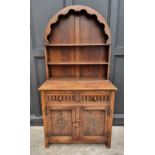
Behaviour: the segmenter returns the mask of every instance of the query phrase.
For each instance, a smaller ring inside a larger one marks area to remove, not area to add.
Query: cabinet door
[[[109,109],[102,107],[81,107],[80,110],[80,118],[81,122],[80,129],[80,140],[87,143],[102,143],[106,142],[107,138],[108,117]]]
[[[47,122],[48,138],[50,143],[72,143],[74,141],[75,135],[75,129],[73,125],[75,121],[75,108],[71,107],[48,107],[47,110]]]

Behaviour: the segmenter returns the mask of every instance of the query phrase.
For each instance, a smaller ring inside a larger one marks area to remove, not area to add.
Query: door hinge
[[[109,107],[107,110],[107,114],[110,115],[111,115],[111,109]]]

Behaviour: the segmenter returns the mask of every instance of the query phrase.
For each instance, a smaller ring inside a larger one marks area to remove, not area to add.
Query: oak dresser
[[[106,21],[98,12],[86,6],[75,5],[73,6],[69,6],[61,10],[50,19],[45,30],[44,46],[45,52],[46,76],[46,81],[40,86],[39,90],[41,94],[42,111],[45,137],[45,147],[49,147],[49,143],[104,143],[109,149],[111,145],[112,128],[115,93],[117,89],[109,80],[111,48],[111,33]]]

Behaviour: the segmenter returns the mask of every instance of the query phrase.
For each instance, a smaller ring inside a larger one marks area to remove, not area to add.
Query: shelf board
[[[74,62],[56,62],[58,63],[53,62],[49,62],[46,64],[51,65],[107,65],[110,63],[106,62],[76,62],[78,63]]]
[[[77,84],[79,82],[86,82],[87,80],[87,83],[91,82],[95,83],[100,82],[107,80],[106,77],[99,78],[95,77],[77,77],[79,78],[75,77],[63,77],[65,78],[61,77],[55,78],[52,77],[48,79],[51,80],[56,81],[60,82],[58,81],[63,81],[67,83],[69,82],[73,82],[71,81],[75,82],[76,80]]]
[[[60,46],[65,47],[66,46],[67,47],[71,47],[76,46],[74,47],[79,46],[108,46],[112,44],[103,44],[97,43],[93,43],[89,44],[91,43],[87,43],[85,44],[44,44],[45,46],[56,47],[62,47]]]
[[[84,79],[79,78],[69,79],[71,78],[60,79],[56,78],[58,79],[50,79],[46,80],[46,82],[40,86],[39,90],[58,90],[56,91],[63,90],[70,90],[68,91],[75,90],[92,90],[90,91],[95,90],[117,90],[117,89],[109,80],[103,79],[88,79],[90,78]]]

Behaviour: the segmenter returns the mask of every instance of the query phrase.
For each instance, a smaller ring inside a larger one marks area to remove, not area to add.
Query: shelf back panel
[[[101,47],[95,46],[97,47],[93,46],[95,47],[83,47],[79,49],[79,62],[95,62],[93,63],[98,62],[108,62],[109,51],[109,47],[105,46]]]
[[[47,46],[48,62],[55,63],[78,63],[83,62],[87,63],[92,62],[90,63],[101,62],[107,62],[108,64],[109,48],[108,46],[99,47],[97,45],[96,47],[92,46],[93,47],[89,46],[90,47],[48,47]],[[76,54],[76,49],[78,48],[78,56]],[[76,58],[76,57],[79,57],[77,59]]]
[[[68,65],[70,66],[55,65],[56,66],[51,66],[47,67],[49,68],[49,77],[52,78],[66,78],[64,77],[69,78],[74,78],[75,76],[75,66]]]
[[[107,69],[108,69],[107,65],[87,65],[83,66],[80,66],[80,76],[81,78],[85,77],[89,77],[90,79],[90,77],[94,78],[105,79],[107,78]]]
[[[50,78],[85,78],[87,77],[92,78],[106,79],[107,77],[108,66],[106,65],[81,65],[83,66],[75,65],[56,65],[52,66],[49,66],[49,74]],[[79,76],[77,77],[77,73],[76,72],[78,67],[79,71]]]
[[[62,48],[58,47],[49,47],[47,48],[48,54],[47,52],[48,56],[48,62],[56,63],[69,62],[75,62],[75,48],[73,47],[60,47]]]

